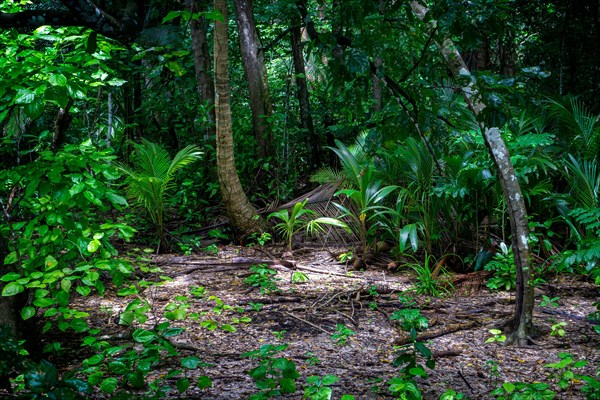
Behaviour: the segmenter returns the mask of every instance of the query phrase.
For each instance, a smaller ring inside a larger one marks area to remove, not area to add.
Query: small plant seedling
[[[318,231],[323,231],[322,225],[325,224],[340,227],[349,230],[346,224],[334,218],[326,217],[322,217],[309,219],[316,214],[314,211],[306,208],[305,207],[309,200],[308,198],[303,201],[296,203],[291,210],[284,209],[271,213],[267,217],[268,220],[275,218],[280,221],[274,226],[275,230],[286,240],[286,246],[288,251],[292,251],[292,243],[294,235],[301,230],[306,229],[307,234],[314,234]]]
[[[202,286],[195,286],[191,288],[190,293],[190,294],[196,298],[201,298],[205,296],[206,294],[206,288]]]
[[[493,336],[489,338],[484,342],[487,343],[502,343],[506,341],[506,337],[502,332],[501,330],[497,329],[490,329],[489,331]]]
[[[570,385],[581,379],[581,377],[573,371],[587,365],[587,360],[580,360],[576,361],[571,353],[559,353],[560,362],[546,364],[545,367],[555,370],[551,375],[552,378],[557,380],[557,385],[562,391],[567,390]]]
[[[567,323],[563,321],[564,322],[559,322],[551,326],[551,331],[550,335],[553,336],[564,337],[566,333],[564,329],[564,328],[567,324]]]
[[[288,346],[287,344],[277,345],[265,344],[258,349],[242,354],[242,357],[247,357],[259,360],[259,365],[248,372],[254,381],[257,387],[261,389],[259,393],[250,397],[251,400],[267,399],[297,392],[296,381],[300,375],[297,371],[295,363],[287,358],[283,357],[278,357],[278,353],[285,350]]]
[[[292,275],[292,282],[295,283],[304,283],[308,281],[309,281],[309,277],[303,272],[301,271],[294,271]]]
[[[508,400],[527,399],[554,399],[556,394],[553,391],[548,389],[549,385],[545,383],[538,382],[532,383],[514,382],[516,383],[506,382],[499,387],[492,391],[490,394],[494,399]]]
[[[399,302],[406,308],[415,308],[417,304],[413,297],[410,293],[405,292],[401,292],[400,294],[399,292],[398,298]]]
[[[271,331],[271,332],[277,339],[282,340],[283,340],[285,335],[287,331],[286,330],[282,330],[280,331]]]
[[[209,245],[205,248],[205,252],[210,253],[208,254],[218,255],[219,251],[219,250],[218,246],[214,243]]]
[[[312,352],[306,352],[305,354],[306,358],[307,356],[306,363],[311,366],[315,366],[321,363],[320,359]]]
[[[260,303],[249,302],[248,304],[251,308],[254,312],[255,311],[259,312],[264,306],[264,304],[259,302]]]
[[[486,367],[489,371],[489,375],[493,382],[496,383],[499,381],[500,377],[499,366],[499,362],[496,360],[492,360],[490,359],[485,362]]]
[[[448,389],[440,396],[440,400],[462,400],[467,398],[463,393],[459,393],[452,389]]]
[[[354,255],[352,251],[348,251],[350,252],[347,252],[339,254],[337,258],[340,262],[348,264],[348,263],[353,261],[354,257]]]
[[[248,285],[260,288],[261,293],[268,293],[275,292],[279,291],[276,281],[280,279],[274,277],[277,273],[275,270],[271,269],[265,264],[259,264],[257,265],[253,265],[249,268],[252,274],[243,280]]]
[[[256,233],[252,233],[249,237],[250,242],[247,246],[247,247],[251,247],[257,244],[262,247],[266,244],[272,240],[272,236],[270,233],[266,232],[259,233],[255,232]]]
[[[327,375],[323,377],[315,376],[309,376],[307,379],[307,386],[304,391],[304,398],[312,400],[330,400],[332,396],[333,392],[330,386],[338,382],[339,378],[333,375]]]
[[[331,338],[337,345],[344,346],[346,345],[348,340],[350,336],[355,335],[355,332],[350,329],[343,324],[337,324],[336,331],[337,332],[333,334],[332,333]]]
[[[550,298],[546,295],[542,295],[542,300],[541,300],[539,305],[542,307],[546,306],[547,307],[552,307],[556,308],[559,307],[558,301],[560,297],[556,297]]]

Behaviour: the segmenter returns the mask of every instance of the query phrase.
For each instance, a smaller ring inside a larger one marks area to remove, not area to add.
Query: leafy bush
[[[500,244],[501,252],[495,254],[492,260],[485,265],[484,269],[493,272],[493,276],[487,280],[487,287],[493,290],[504,290],[508,291],[514,289],[516,286],[516,267],[513,256],[512,249],[509,249],[503,242]]]
[[[4,274],[0,279],[6,283],[2,292],[2,296],[14,296],[28,289],[32,291],[32,303],[21,310],[22,319],[32,318],[36,313],[36,309],[45,309],[44,316],[51,317],[62,332],[69,328],[81,333],[88,328],[85,319],[87,313],[72,309],[68,305],[73,291],[85,297],[95,290],[102,296],[106,288],[100,274],[108,273],[115,285],[119,287],[134,270],[127,261],[116,258],[117,251],[110,240],[117,238],[129,240],[136,231],[125,224],[106,221],[111,212],[127,206],[126,200],[116,192],[110,184],[121,178],[113,164],[115,158],[109,150],[99,150],[89,140],[79,145],[68,145],[55,154],[49,151],[41,152],[38,159],[30,164],[0,173],[0,180],[6,188],[16,188],[21,195],[13,212],[13,221],[5,221],[1,226],[1,234],[6,238],[12,250],[3,261],[6,266],[14,266],[11,272]],[[47,321],[43,331],[49,330],[53,323]]]

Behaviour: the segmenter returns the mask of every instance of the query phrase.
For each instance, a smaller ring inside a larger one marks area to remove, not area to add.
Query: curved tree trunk
[[[264,54],[254,21],[251,0],[235,0],[239,41],[245,74],[249,85],[250,104],[254,133],[258,148],[258,157],[265,159],[273,155],[273,135],[269,120],[272,114],[272,109],[266,67],[264,61]]]
[[[511,227],[513,252],[517,271],[516,284],[515,314],[510,322],[511,331],[507,343],[527,344],[535,331],[533,323],[534,293],[532,281],[530,250],[528,245],[529,233],[526,208],[524,198],[513,167],[508,150],[498,127],[487,128],[482,126],[484,140],[497,170],[498,176],[508,208],[508,213]],[[450,39],[446,39],[439,47],[449,69],[456,78],[471,74],[460,54]],[[474,113],[478,114],[486,106],[476,98],[477,90],[474,84],[470,83],[463,91],[468,104]],[[422,21],[429,10],[414,0],[411,4],[414,13]]]
[[[215,21],[214,36],[215,99],[217,172],[222,196],[226,213],[232,226],[243,234],[248,235],[254,232],[262,231],[265,224],[263,219],[261,219],[243,191],[235,166],[233,139],[231,123],[230,97],[228,71],[228,52],[227,7],[226,0],[214,0],[214,8],[223,15],[224,21]]]

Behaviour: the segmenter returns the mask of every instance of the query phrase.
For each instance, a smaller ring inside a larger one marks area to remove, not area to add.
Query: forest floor
[[[407,271],[391,271],[383,267],[371,267],[363,271],[350,271],[334,257],[345,249],[303,247],[293,253],[293,263],[280,262],[281,249],[258,250],[242,247],[222,247],[218,254],[150,256],[146,266],[160,266],[161,273],[139,273],[147,280],[167,275],[171,280],[140,292],[153,308],[152,316],[144,325],[150,327],[163,319],[164,309],[170,303],[188,304],[187,313],[199,313],[199,320],[188,319],[172,322],[172,326],[185,327],[185,333],[172,339],[182,356],[195,356],[212,365],[192,371],[195,375],[208,375],[212,381],[212,387],[201,390],[191,388],[178,398],[201,399],[245,399],[259,391],[248,373],[260,360],[241,356],[266,344],[289,346],[279,354],[295,362],[299,374],[297,392],[277,398],[301,399],[309,376],[335,375],[340,379],[331,386],[334,400],[351,393],[357,399],[391,399],[386,382],[396,376],[398,369],[392,363],[400,345],[408,336],[388,318],[394,311],[406,308],[406,299],[413,299],[431,326],[420,337],[433,353],[436,363],[435,370],[427,370],[429,377],[416,379],[425,399],[436,399],[449,388],[463,393],[470,399],[488,399],[490,391],[505,382],[548,382],[552,390],[558,390],[546,364],[557,362],[559,353],[571,353],[575,360],[588,360],[587,365],[576,372],[594,376],[600,365],[600,337],[586,317],[594,308],[591,303],[598,300],[598,291],[593,285],[575,277],[557,279],[536,288],[535,324],[545,332],[529,347],[503,346],[485,341],[492,336],[489,330],[512,315],[514,294],[503,292],[490,292],[476,275],[448,296],[440,298],[417,295],[410,291],[416,278]],[[118,325],[118,316],[131,300],[107,291],[106,297],[77,298],[74,306],[91,314],[92,325],[116,340],[131,341],[129,328]],[[263,293],[242,281],[251,275],[249,266],[266,260],[276,272],[278,291]],[[75,343],[73,349],[53,360],[61,369],[72,370],[86,355]],[[343,346],[331,339],[341,323],[354,332]],[[558,395],[562,399],[585,399],[577,389],[581,382],[575,381],[569,390]],[[558,297],[559,308],[537,306],[543,296]],[[564,337],[549,335],[551,325],[566,321]],[[309,279],[305,282],[292,282],[296,271],[302,271]],[[202,326],[201,321],[214,321],[214,331]],[[166,358],[161,368],[178,367]],[[250,322],[239,321],[240,317],[250,317]],[[164,372],[156,371],[156,376],[164,376]]]

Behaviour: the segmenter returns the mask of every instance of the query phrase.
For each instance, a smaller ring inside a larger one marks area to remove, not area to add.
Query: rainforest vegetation
[[[600,0],[548,0],[213,0],[8,0],[0,3],[0,395],[9,398],[305,398],[312,399],[395,398],[600,399],[600,300]],[[479,282],[460,307],[482,292],[509,296],[505,314],[487,326],[480,321],[459,329],[477,329],[486,339],[469,345],[503,351],[540,348],[545,337],[575,346],[563,313],[579,322],[592,358],[553,348],[543,377],[510,380],[499,373],[500,356],[489,358],[486,388],[475,390],[460,370],[461,383],[428,386],[428,374],[440,369],[426,336],[434,324],[427,307],[444,307],[461,297],[460,282]],[[333,296],[314,295],[312,305],[352,304],[352,313],[317,324],[289,311],[280,312],[304,327],[306,337],[324,336],[341,355],[351,345],[365,347],[353,305],[362,304],[394,329],[393,378],[367,383],[367,394],[344,384],[342,373],[301,372],[318,368],[318,356],[308,350],[302,362],[290,353],[295,347],[285,329],[272,330],[271,340],[253,338],[252,324],[274,318],[260,314],[302,292],[325,276],[353,280],[358,286],[327,282]],[[217,340],[253,366],[236,372],[254,392],[222,387],[213,373],[225,361],[205,358],[199,346],[213,346],[193,329],[221,333]],[[236,293],[235,302],[201,280],[160,304],[158,292],[179,280],[184,265],[189,276],[204,268],[231,268],[221,289]],[[557,290],[567,281],[589,294],[567,307]],[[411,280],[406,288],[379,287],[373,274]],[[552,315],[552,323],[536,322],[537,308]],[[255,344],[252,348],[234,345],[236,336]],[[330,257],[319,265],[316,249],[326,250]]]

